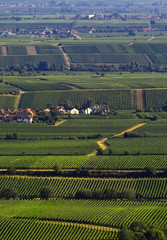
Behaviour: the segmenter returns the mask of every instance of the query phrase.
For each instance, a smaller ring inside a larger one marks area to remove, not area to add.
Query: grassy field
[[[97,145],[95,140],[79,140],[81,141],[73,140],[45,140],[37,141],[39,140],[23,141],[20,140],[16,141],[9,140],[7,141],[1,141],[0,150],[1,155],[53,155],[51,154],[60,155],[82,155],[87,154],[92,151],[96,149],[98,145]]]
[[[70,221],[83,223],[96,224],[115,227],[128,226],[134,221],[144,221],[148,225],[155,225],[160,227],[165,228],[166,224],[165,218],[167,209],[165,202],[149,202],[113,201],[108,201],[74,200],[69,200],[57,199],[59,200],[39,201],[22,200],[6,201],[1,201],[1,217],[8,217],[41,218],[56,220],[61,220]]]
[[[135,156],[131,155],[129,156],[95,156],[91,157],[87,156],[1,156],[0,161],[0,168],[7,168],[13,166],[19,169],[23,168],[24,169],[51,169],[57,164],[60,168],[65,169],[75,169],[79,168],[88,169],[106,170],[119,169],[143,169],[149,166],[151,166],[157,169],[167,169],[167,155],[147,155]]]

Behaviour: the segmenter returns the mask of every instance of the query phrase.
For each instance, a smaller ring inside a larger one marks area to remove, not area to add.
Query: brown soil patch
[[[141,89],[138,89],[134,91],[135,95],[135,99],[134,100],[135,104],[135,108],[137,109],[144,110],[145,106],[145,91]]]
[[[7,56],[8,54],[7,55],[7,50],[6,46],[2,46],[2,52],[3,56]]]
[[[26,46],[27,55],[37,55],[37,51],[35,46]]]

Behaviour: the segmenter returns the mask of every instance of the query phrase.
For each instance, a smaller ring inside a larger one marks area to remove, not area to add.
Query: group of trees
[[[146,223],[140,222],[133,222],[130,226],[129,228],[125,227],[123,227],[119,233],[118,238],[120,240],[166,240],[167,238],[167,229],[162,230],[155,226],[148,226],[144,224]]]
[[[106,200],[119,199],[123,199],[134,200],[142,197],[141,196],[141,195],[136,193],[133,189],[127,189],[121,192],[117,191],[119,190],[114,189],[96,190],[92,192],[88,189],[81,189],[76,192],[75,197],[77,199],[95,199],[100,200],[104,199]]]

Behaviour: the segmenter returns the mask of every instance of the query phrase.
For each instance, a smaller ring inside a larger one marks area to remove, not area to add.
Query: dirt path
[[[131,132],[137,129],[138,128],[139,128],[145,125],[147,123],[141,123],[139,124],[138,124],[130,128],[125,130],[118,134],[116,134],[110,138],[112,138],[117,137],[122,135],[126,132]]]
[[[147,41],[151,41],[155,39],[155,37],[152,37],[147,40]]]
[[[72,84],[68,84],[62,83],[62,85],[69,87],[73,90],[76,91],[76,90],[80,90],[83,89],[77,86]]]
[[[133,91],[134,95],[134,108],[137,109],[144,110],[145,108],[145,104],[146,106],[145,101],[145,90],[141,89],[137,89]]]
[[[3,56],[7,56],[8,54],[7,55],[7,50],[6,46],[2,46],[2,52]]]
[[[138,128],[139,128],[146,124],[147,123],[141,123],[139,124],[138,124],[121,132],[121,133],[116,134],[110,137],[110,139],[116,137],[123,135],[125,132],[131,132]],[[107,147],[106,140],[107,142],[108,138],[104,138],[98,141],[97,142],[97,143],[99,146],[103,151],[107,149],[108,145]],[[96,156],[97,151],[96,150],[92,152],[88,154],[86,155],[88,156]]]
[[[153,63],[151,59],[148,54],[144,54],[145,58],[146,57],[150,64],[154,64]]]
[[[20,90],[20,91],[17,102],[18,103],[16,108],[19,109],[21,108],[21,105],[23,98],[25,92]]]
[[[72,35],[78,40],[82,40],[82,39],[79,35],[75,34]]]
[[[59,122],[57,122],[53,125],[55,126],[58,126],[62,124],[68,120],[63,120]]]
[[[130,41],[129,46],[131,46],[135,43],[133,42],[131,42]]]
[[[63,47],[59,45],[58,46],[63,55],[66,66],[67,70],[70,70],[71,66],[70,61],[67,54],[66,53]]]
[[[26,46],[27,55],[37,55],[37,51],[35,46]]]

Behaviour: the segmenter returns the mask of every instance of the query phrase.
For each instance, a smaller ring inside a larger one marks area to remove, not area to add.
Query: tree
[[[12,198],[13,199],[17,198],[18,196],[18,191],[16,189],[12,188],[7,188],[2,190],[1,190],[0,194],[0,198],[4,198],[8,200]]]
[[[47,61],[40,61],[38,65],[38,70],[41,71],[48,71],[49,70],[49,66]]]
[[[126,189],[128,190],[124,190],[121,195],[123,196],[121,197],[129,200],[135,200],[136,198],[136,192],[132,189]]]
[[[91,196],[91,191],[88,189],[80,189],[82,190],[78,190],[75,195],[75,198],[80,199],[89,199]]]
[[[41,189],[40,194],[40,198],[43,199],[47,199],[53,197],[53,193],[51,189],[49,187],[45,187]]]
[[[156,176],[156,168],[152,167],[153,166],[149,166],[145,168],[146,175],[149,176]]]
[[[60,167],[56,164],[53,168],[56,173],[59,173],[60,169]]]
[[[120,197],[120,192],[119,194],[118,190],[114,189],[106,189],[104,192],[104,197],[107,199],[116,199]]]
[[[16,175],[16,171],[17,172],[15,167],[13,166],[9,167],[7,169],[9,175]]]
[[[104,195],[103,196],[103,191],[99,190],[95,190],[92,194],[92,198],[97,199],[103,199]]]
[[[103,150],[100,148],[98,148],[96,154],[97,156],[102,155],[103,155]]]

